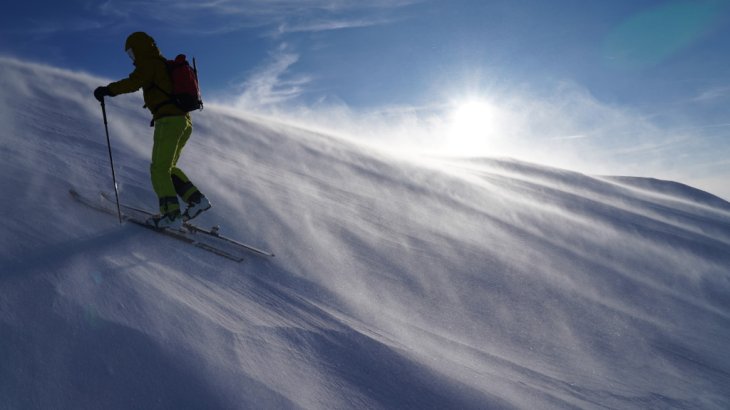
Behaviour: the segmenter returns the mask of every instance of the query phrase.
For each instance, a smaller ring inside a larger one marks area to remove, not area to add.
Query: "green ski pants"
[[[154,142],[152,153],[151,172],[152,186],[159,199],[160,210],[162,214],[181,211],[177,196],[182,198],[185,202],[189,202],[190,198],[199,193],[198,189],[194,186],[185,173],[176,166],[178,160],[184,147],[192,133],[192,123],[190,117],[186,116],[175,116],[160,118],[155,121]]]

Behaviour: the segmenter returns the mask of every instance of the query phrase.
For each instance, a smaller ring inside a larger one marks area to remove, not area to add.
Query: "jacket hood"
[[[136,59],[140,59],[152,57],[159,57],[161,54],[153,38],[144,32],[136,32],[129,35],[125,43],[125,50],[132,48],[135,58]]]

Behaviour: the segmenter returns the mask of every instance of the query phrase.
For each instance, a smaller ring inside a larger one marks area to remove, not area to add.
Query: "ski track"
[[[88,195],[112,189],[101,111],[90,92],[105,79],[0,57],[0,168],[0,188],[14,199],[0,202],[3,219],[0,255],[0,409],[40,408],[435,408],[726,409],[730,403],[730,204],[708,193],[673,182],[656,179],[586,175],[507,159],[406,159],[368,146],[208,104],[204,111],[194,113],[194,133],[180,164],[212,200],[214,208],[195,221],[202,227],[220,224],[223,234],[274,252],[272,260],[248,254],[241,265],[94,211],[67,198],[70,187]],[[148,177],[152,130],[138,94],[107,100],[110,132],[121,196],[124,203],[151,208],[156,202]]]

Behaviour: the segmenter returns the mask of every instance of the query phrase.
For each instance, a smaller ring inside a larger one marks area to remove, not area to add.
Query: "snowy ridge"
[[[730,204],[717,197],[676,183],[634,178],[597,177],[504,159],[410,161],[331,136],[212,106],[194,115],[195,131],[180,164],[214,202],[214,209],[200,218],[201,225],[220,224],[225,233],[275,251],[276,259],[249,258],[240,265],[89,210],[67,199],[70,186],[90,194],[112,188],[100,110],[90,91],[107,80],[9,59],[0,59],[0,171],[2,192],[13,193],[14,201],[0,201],[4,218],[0,251],[0,408],[729,408],[730,395]],[[107,110],[121,194],[125,202],[150,207],[155,203],[148,178],[151,131],[139,94],[108,100]]]

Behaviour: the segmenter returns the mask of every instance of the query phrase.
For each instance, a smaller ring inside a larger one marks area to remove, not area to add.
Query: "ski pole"
[[[107,142],[110,161],[115,194],[118,213],[119,223],[122,224],[122,219],[120,206],[118,189],[116,179],[114,166],[111,147],[106,113],[104,100],[102,97],[101,104],[102,110]]]

